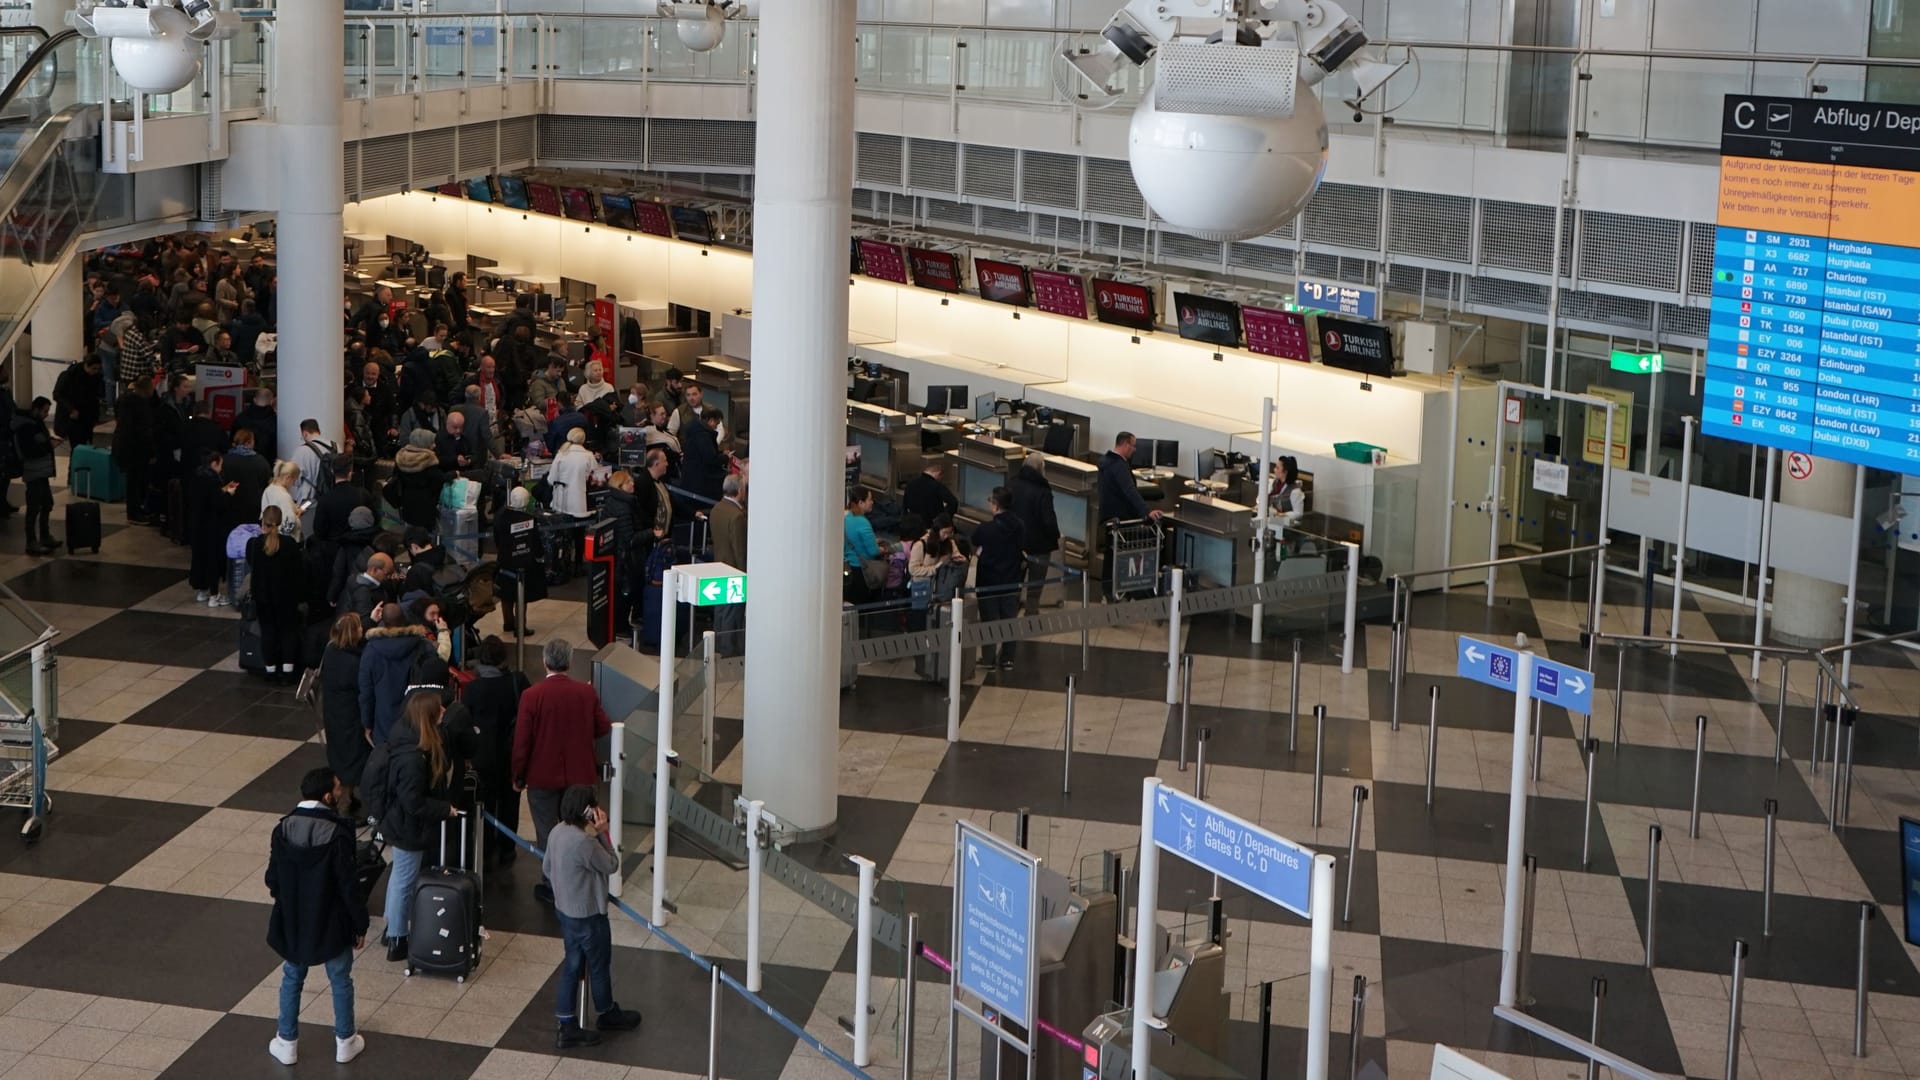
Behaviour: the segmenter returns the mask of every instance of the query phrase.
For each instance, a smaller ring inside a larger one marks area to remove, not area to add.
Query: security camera
[[[744,0],[660,0],[657,10],[661,17],[675,20],[675,32],[683,47],[695,52],[709,52],[719,47],[724,39],[727,20],[747,14],[748,3]]]
[[[188,0],[184,4],[154,3],[144,7],[85,3],[67,15],[67,23],[86,37],[109,39],[109,54],[118,75],[133,88],[151,94],[173,93],[189,85],[199,73],[203,44],[212,39],[233,37],[240,25],[234,12],[216,9],[208,0]]]
[[[1154,61],[1153,85],[1135,111],[1129,129],[1129,159],[1136,184],[1154,213],[1172,227],[1209,240],[1231,241],[1263,235],[1287,223],[1308,203],[1324,172],[1328,142],[1324,111],[1313,89],[1336,69],[1352,74],[1357,92],[1344,103],[1355,111],[1403,66],[1366,55],[1367,39],[1359,24],[1332,0],[1193,0],[1177,14],[1165,0],[1131,0],[1110,20],[1097,47],[1064,49],[1060,56],[1093,91],[1085,97],[1112,101],[1125,89],[1117,78],[1126,68]]]

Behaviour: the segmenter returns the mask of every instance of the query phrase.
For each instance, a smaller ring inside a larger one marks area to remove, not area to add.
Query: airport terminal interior
[[[466,1080],[1163,1078],[1789,1080],[1920,1075],[1920,225],[1920,37],[1902,0],[1216,0],[505,0],[364,0],[308,5],[0,3],[0,365],[14,410],[0,443],[0,1080],[401,1076]],[[346,612],[439,643],[448,699],[501,670],[590,682],[614,727],[594,748],[620,868],[608,877],[612,993],[639,1028],[555,1035],[568,933],[542,880],[536,807],[481,761],[458,825],[487,856],[428,851],[408,944],[389,959],[390,874],[374,860],[366,944],[350,953],[359,1057],[334,1060],[335,997],[318,965],[287,1009],[270,926],[269,847],[310,771],[342,760],[329,704],[385,729],[381,692],[312,691]],[[277,587],[246,528],[284,504],[303,564]],[[288,464],[288,488],[208,471],[250,450]],[[445,972],[420,957],[433,926],[462,956]],[[359,520],[325,513],[336,483],[365,493]],[[297,1011],[298,1063],[268,1050]],[[420,903],[469,888],[477,913]]]

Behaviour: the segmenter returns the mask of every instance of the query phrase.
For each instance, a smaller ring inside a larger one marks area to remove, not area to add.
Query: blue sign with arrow
[[[1023,1028],[1031,1024],[1036,962],[1037,859],[962,820],[956,834],[957,867],[954,902],[956,929],[954,966],[957,985],[980,998],[985,1004]]]
[[[1574,713],[1591,714],[1594,678],[1591,672],[1535,655],[1530,696]],[[1518,652],[1462,635],[1458,640],[1457,675],[1506,691],[1517,692],[1515,681],[1519,665]]]
[[[1309,907],[1314,853],[1308,849],[1163,784],[1155,790],[1152,839],[1156,845],[1304,917],[1312,917]]]

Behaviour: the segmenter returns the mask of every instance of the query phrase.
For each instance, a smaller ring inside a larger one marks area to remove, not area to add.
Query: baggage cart
[[[1111,599],[1158,596],[1160,584],[1160,562],[1163,543],[1163,533],[1158,523],[1151,519],[1110,521],[1107,552]]]

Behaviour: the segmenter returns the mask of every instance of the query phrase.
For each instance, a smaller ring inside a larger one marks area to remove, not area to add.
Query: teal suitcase
[[[111,502],[124,501],[126,496],[124,476],[112,459],[110,449],[94,446],[75,447],[70,467],[69,486],[76,496]]]

